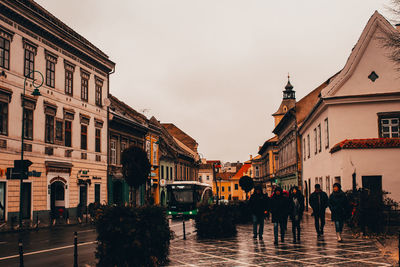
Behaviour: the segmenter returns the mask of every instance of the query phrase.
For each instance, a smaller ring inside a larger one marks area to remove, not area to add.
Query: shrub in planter
[[[217,238],[230,237],[235,236],[237,232],[236,227],[236,222],[234,218],[233,206],[229,205],[205,205],[199,207],[198,213],[195,219],[195,223],[197,231],[197,236],[200,238]]]
[[[97,221],[96,226],[98,235],[97,239],[98,243],[96,254],[98,260],[98,266],[158,266],[167,263],[171,234],[165,212],[164,208],[156,206],[150,206],[134,208],[135,207],[113,206],[109,206],[104,208]]]
[[[239,202],[234,202],[232,205],[232,211],[234,219],[237,224],[245,224],[251,222],[251,214],[248,201],[237,201]]]

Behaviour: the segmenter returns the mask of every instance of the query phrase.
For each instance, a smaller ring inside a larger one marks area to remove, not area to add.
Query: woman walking
[[[346,217],[349,203],[345,194],[341,189],[341,185],[339,183],[335,183],[333,186],[333,193],[330,195],[329,200],[329,207],[331,211],[332,221],[334,221],[335,225],[337,240],[338,242],[342,242],[342,236],[341,236],[343,228],[344,222],[347,216]]]
[[[272,221],[274,224],[274,244],[277,245],[278,243],[278,227],[280,227],[281,237],[281,242],[284,242],[285,230],[286,230],[285,221],[287,221],[289,206],[289,202],[288,197],[284,195],[281,188],[280,187],[276,187],[274,191],[274,193],[271,198],[271,208],[270,210],[272,214]]]
[[[289,198],[289,215],[292,222],[293,243],[300,242],[300,222],[302,219],[303,214],[304,210],[304,197],[300,191],[299,191],[298,187],[295,186],[290,189]],[[297,241],[296,239],[297,236]]]

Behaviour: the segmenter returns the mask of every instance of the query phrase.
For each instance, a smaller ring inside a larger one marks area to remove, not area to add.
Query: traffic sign
[[[32,162],[29,160],[14,160],[14,166],[15,172],[22,172],[26,173],[31,165],[32,165]]]

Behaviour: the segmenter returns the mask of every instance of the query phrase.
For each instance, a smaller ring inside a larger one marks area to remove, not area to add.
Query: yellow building
[[[151,165],[150,180],[150,192],[154,200],[155,205],[160,203],[159,190],[159,138],[161,129],[160,128],[158,122],[153,116],[149,121],[149,132],[146,138],[146,145],[145,149],[147,153]]]

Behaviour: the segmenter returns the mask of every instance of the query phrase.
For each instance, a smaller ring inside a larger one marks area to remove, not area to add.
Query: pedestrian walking
[[[251,196],[249,202],[249,206],[252,214],[253,228],[253,238],[257,238],[257,233],[259,238],[259,239],[263,239],[263,232],[265,215],[265,211],[267,211],[268,205],[268,196],[263,194],[261,186],[256,186],[255,185],[254,192]],[[257,230],[257,226],[258,228],[258,233]]]
[[[300,222],[301,222],[304,210],[304,197],[296,185],[290,189],[289,196],[289,215],[292,222],[293,243],[300,242]]]
[[[289,201],[288,197],[283,194],[282,189],[283,188],[277,187],[276,187],[272,196],[270,200],[270,209],[272,216],[272,221],[274,224],[274,244],[278,244],[278,228],[280,228],[281,240],[281,242],[284,242],[285,232],[286,228],[285,223],[287,221],[289,208]]]
[[[315,190],[310,196],[310,200],[309,200],[311,208],[313,209],[313,214],[315,223],[315,227],[318,237],[319,237],[324,234],[325,219],[325,215],[326,209],[328,206],[328,197],[326,193],[321,190],[320,184],[315,184]]]
[[[333,193],[330,195],[329,200],[329,207],[331,211],[332,219],[333,222],[334,220],[336,232],[338,242],[342,242],[342,236],[341,236],[343,228],[344,222],[347,216],[348,206],[348,202],[347,198],[345,194],[341,189],[341,185],[339,183],[335,183],[333,186]]]

